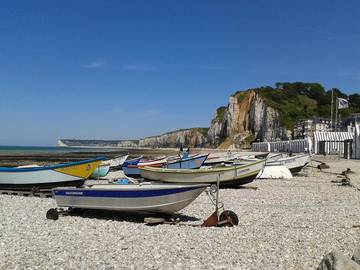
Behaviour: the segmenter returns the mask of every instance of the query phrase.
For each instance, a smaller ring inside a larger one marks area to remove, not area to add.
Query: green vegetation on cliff
[[[223,106],[221,107],[220,107],[217,109],[215,119],[212,121],[216,120],[214,121],[222,121],[224,117],[227,107]]]
[[[282,125],[290,129],[292,129],[296,121],[300,119],[315,117],[325,117],[330,118],[331,104],[331,98],[332,90],[325,91],[324,87],[320,84],[316,83],[306,83],[300,82],[290,83],[284,82],[286,83],[276,83],[275,88],[269,86],[253,89],[265,100],[266,104],[280,111]],[[353,94],[348,96],[340,91],[339,89],[334,88],[334,109],[336,97],[347,98],[350,104],[350,109],[343,109],[339,111],[342,118],[347,116],[351,113],[355,113],[360,112],[360,94]]]

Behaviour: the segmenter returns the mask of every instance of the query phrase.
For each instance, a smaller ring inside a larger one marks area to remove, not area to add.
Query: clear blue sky
[[[48,1],[1,1],[0,14],[0,145],[55,145],[57,138],[83,138],[116,139],[139,138],[185,127],[208,126],[217,107],[226,105],[228,96],[238,90],[267,85],[273,86],[276,81],[320,82],[327,88],[336,87],[348,93],[360,92],[360,0],[333,1],[321,0],[291,1],[287,0],[163,1]]]

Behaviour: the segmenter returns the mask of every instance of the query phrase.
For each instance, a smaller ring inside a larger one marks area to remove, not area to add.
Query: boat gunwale
[[[200,155],[202,154],[197,154],[192,157],[184,159],[181,158],[177,160],[168,162],[166,163],[169,165],[177,163],[185,162],[190,161],[195,159],[199,159],[205,157],[205,159],[203,163],[204,163],[209,155],[210,154],[206,154]]]
[[[139,164],[140,160],[144,157],[143,156],[139,156],[139,157],[127,160],[124,161],[124,163],[125,165],[129,165],[127,164],[125,164],[125,163],[129,163],[135,161],[139,160],[138,161]]]
[[[104,156],[99,156],[99,157],[91,159],[84,160],[67,163],[60,164],[48,166],[33,167],[21,168],[13,167],[15,168],[9,167],[0,167],[0,173],[3,172],[15,172],[13,173],[20,172],[30,172],[48,170],[52,170],[69,167],[86,164],[87,163],[91,163],[104,160],[107,158]]]
[[[119,189],[93,188],[64,188],[60,187],[52,189],[53,196],[78,197],[90,197],[113,198],[140,198],[153,197],[166,196],[175,194],[180,193],[194,191],[200,189],[204,190],[210,185],[203,183],[205,184],[199,184],[187,185],[183,185],[176,187],[159,188],[151,189],[142,189],[137,186],[137,188],[126,189]]]
[[[224,172],[236,170],[246,168],[260,163],[264,163],[265,165],[266,160],[259,160],[261,161],[256,161],[249,164],[241,165],[240,166],[236,165],[222,168],[198,169],[176,169],[158,168],[147,166],[139,169],[147,172],[164,173],[171,173],[184,174],[205,173],[209,173]]]

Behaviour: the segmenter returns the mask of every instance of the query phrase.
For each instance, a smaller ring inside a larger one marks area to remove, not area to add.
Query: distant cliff
[[[139,141],[139,147],[179,147],[182,145],[185,147],[204,147],[208,142],[207,138],[207,134],[208,128],[193,128],[191,129],[186,129],[169,132],[159,136],[155,136],[144,138]]]
[[[356,93],[348,96],[336,88],[326,91],[323,86],[317,83],[305,83],[301,82],[287,83],[276,83],[274,87],[263,87],[239,91],[229,97],[228,104],[217,109],[209,128],[193,128],[174,131],[157,136],[148,137],[138,140],[101,141],[87,140],[60,140],[58,144],[68,146],[148,147],[177,147],[181,145],[188,147],[240,148],[249,147],[251,142],[255,140],[266,141],[281,139],[290,139],[295,122],[300,119],[311,118],[315,116],[329,117],[331,103],[331,96],[349,99],[350,108],[339,110],[342,120],[351,113],[360,113],[360,95]]]
[[[86,140],[64,139],[59,139],[57,145],[60,146],[66,146],[79,147],[84,146],[91,147],[118,147],[129,148],[146,147],[153,148],[162,147],[177,148],[181,146],[188,147],[204,147],[208,142],[207,138],[207,134],[208,128],[191,128],[189,129],[183,129],[170,132],[157,136],[153,136],[144,138],[139,140]]]
[[[138,147],[139,141],[140,140],[92,140],[72,139],[59,139],[57,143],[58,146],[69,147],[119,147],[130,148],[134,148]]]

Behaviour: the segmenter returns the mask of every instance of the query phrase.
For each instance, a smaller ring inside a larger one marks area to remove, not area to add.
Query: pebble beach
[[[96,213],[91,213],[80,215],[62,216],[56,221],[46,219],[45,215],[48,209],[56,207],[55,201],[50,198],[27,197],[4,195],[0,195],[0,269],[316,269],[324,255],[335,249],[349,256],[360,243],[360,161],[322,158],[331,167],[322,171],[309,167],[300,175],[288,180],[257,180],[239,189],[221,189],[220,198],[226,209],[233,210],[240,218],[239,226],[203,228],[197,226],[215,210],[205,192],[191,204],[176,215],[183,221],[181,225],[167,225],[149,226],[144,224],[140,218]],[[337,174],[345,170],[349,168],[355,173],[349,174],[352,186],[343,186],[332,182],[340,179]]]

